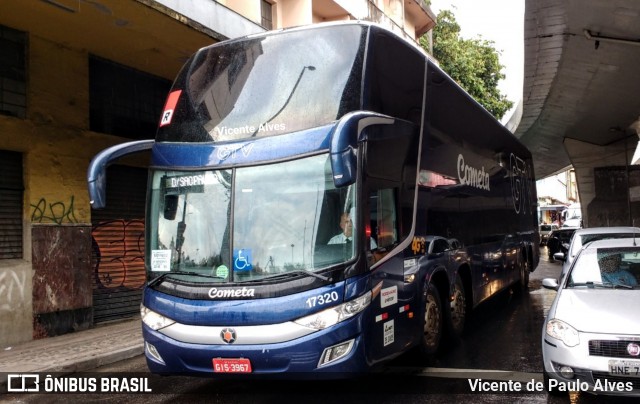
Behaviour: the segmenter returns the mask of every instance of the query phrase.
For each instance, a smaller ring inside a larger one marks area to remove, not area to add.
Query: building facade
[[[536,185],[538,197],[538,215],[540,223],[562,225],[565,219],[563,216],[571,205],[579,205],[576,176],[573,168],[537,181]]]
[[[103,148],[134,139],[153,139],[162,107],[172,81],[187,58],[200,48],[225,39],[273,29],[335,20],[362,19],[377,21],[413,41],[432,30],[436,19],[423,0],[220,0],[97,0],[7,0],[0,2],[0,208],[0,325],[0,347],[88,328],[96,324],[139,315],[139,304],[144,277],[144,211],[148,156],[128,158],[109,168],[107,209],[91,211],[86,188],[86,169],[91,158]]]

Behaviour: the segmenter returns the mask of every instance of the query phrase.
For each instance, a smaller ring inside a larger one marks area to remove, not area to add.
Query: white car
[[[557,224],[540,224],[539,227],[540,241],[540,245],[546,245],[546,243],[550,233],[554,230],[556,230],[559,228]]]
[[[543,325],[541,340],[545,383],[548,392],[552,394],[563,394],[570,390],[613,395],[640,396],[640,238],[597,240],[586,245],[576,257],[567,275],[559,281],[554,278],[544,279],[542,284],[546,288],[558,290]]]
[[[578,229],[573,234],[567,254],[561,252],[554,254],[554,259],[564,261],[561,274],[559,280],[567,273],[575,257],[585,244],[593,241],[607,239],[640,237],[640,228],[627,226],[618,226],[616,227],[598,227]]]

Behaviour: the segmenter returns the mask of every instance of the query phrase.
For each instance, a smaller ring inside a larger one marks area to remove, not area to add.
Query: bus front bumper
[[[151,373],[168,374],[187,374],[195,376],[221,377],[236,376],[274,376],[286,374],[288,378],[297,373],[301,378],[311,373],[316,377],[323,375],[327,377],[344,377],[348,374],[362,373],[369,370],[362,337],[361,317],[358,316],[323,330],[316,331],[294,339],[276,343],[237,344],[234,340],[236,332],[241,335],[243,327],[227,328],[221,331],[218,327],[198,327],[198,333],[210,331],[208,339],[221,339],[221,343],[210,343],[183,341],[167,336],[162,330],[156,331],[143,324],[143,334],[147,363]],[[214,372],[214,359],[219,368]],[[224,337],[228,342],[222,341]]]

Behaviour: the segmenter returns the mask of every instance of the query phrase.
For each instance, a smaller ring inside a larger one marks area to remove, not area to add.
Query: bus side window
[[[440,254],[450,250],[451,248],[449,242],[443,239],[436,239],[434,242],[432,253],[435,254]]]
[[[391,188],[387,189],[382,189],[374,191],[370,194],[370,209],[371,235],[375,242],[376,249],[380,251],[387,251],[397,243],[398,239],[398,228],[395,189]]]

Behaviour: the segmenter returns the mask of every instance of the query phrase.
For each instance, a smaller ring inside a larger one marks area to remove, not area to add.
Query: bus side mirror
[[[179,195],[166,195],[164,199],[164,204],[163,215],[164,219],[169,220],[175,220],[177,212],[179,197]]]
[[[355,111],[347,114],[340,119],[334,127],[331,134],[330,155],[334,184],[337,187],[343,187],[354,183],[357,175],[357,162],[356,149],[362,133],[365,128],[372,125],[389,125],[394,123],[395,119],[391,117],[377,113],[368,111]]]
[[[116,145],[108,148],[97,154],[91,161],[87,170],[87,177],[90,202],[93,209],[100,209],[106,207],[106,171],[107,167],[111,162],[127,155],[152,149],[154,139],[148,139],[146,140],[134,141]]]

